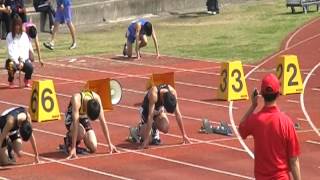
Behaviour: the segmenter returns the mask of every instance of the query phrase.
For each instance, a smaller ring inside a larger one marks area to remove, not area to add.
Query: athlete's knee
[[[141,41],[140,46],[140,47],[144,47],[147,46],[147,41]]]
[[[97,149],[97,143],[90,141],[92,142],[87,143],[86,145],[89,150],[91,153],[95,153]]]

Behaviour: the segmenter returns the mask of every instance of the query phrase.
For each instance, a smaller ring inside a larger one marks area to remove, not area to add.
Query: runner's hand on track
[[[191,142],[187,136],[185,136],[187,135],[183,136],[183,144],[187,144],[191,143]]]
[[[110,150],[109,154],[110,152],[110,154],[115,153],[119,153],[119,152],[116,147],[112,144],[110,144],[109,146]]]
[[[68,157],[65,159],[70,159],[77,158],[76,152],[76,148],[72,148],[70,152]]]
[[[40,163],[39,156],[37,154],[35,157],[35,164],[36,164]]]

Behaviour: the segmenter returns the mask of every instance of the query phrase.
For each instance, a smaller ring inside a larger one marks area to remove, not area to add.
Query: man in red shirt
[[[294,180],[301,180],[300,170],[300,166],[298,158],[300,151],[299,144],[292,120],[285,114],[280,111],[276,104],[276,100],[280,93],[280,83],[276,76],[272,74],[268,74],[262,81],[261,88],[261,94],[264,99],[264,107],[257,113],[253,113],[258,104],[258,92],[256,89],[252,96],[252,104],[242,119],[239,126],[239,131],[242,138],[245,139],[250,135],[254,137],[255,155],[255,164],[254,173],[257,180],[268,180],[272,179],[283,180],[289,180],[290,178],[289,172],[291,171]]]

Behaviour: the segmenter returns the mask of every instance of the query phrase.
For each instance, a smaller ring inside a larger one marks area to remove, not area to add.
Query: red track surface
[[[208,118],[212,121],[229,120],[233,118],[237,125],[246,108],[250,105],[250,101],[238,101],[233,104],[232,116],[229,116],[230,103],[215,100],[216,88],[219,82],[220,63],[205,62],[169,57],[162,57],[159,61],[145,54],[142,61],[126,61],[120,57],[108,56],[96,56],[78,57],[77,61],[70,63],[68,58],[48,62],[44,68],[40,68],[37,64],[34,79],[53,79],[58,95],[58,99],[61,113],[65,111],[71,95],[82,88],[86,80],[109,77],[119,80],[123,86],[124,94],[121,103],[115,107],[114,111],[106,113],[107,120],[112,140],[114,144],[121,148],[121,154],[107,154],[108,149],[98,123],[93,123],[99,143],[97,154],[83,156],[74,160],[65,160],[65,155],[57,151],[57,147],[65,133],[65,128],[62,120],[43,123],[34,123],[34,130],[41,158],[44,163],[33,166],[32,150],[29,144],[24,145],[25,156],[18,160],[18,165],[0,168],[0,178],[17,179],[106,179],[110,178],[131,179],[173,179],[178,177],[182,179],[192,179],[196,178],[207,179],[253,179],[253,161],[242,147],[236,137],[226,137],[218,135],[207,135],[198,133],[202,118]],[[303,96],[298,95],[282,96],[279,101],[281,109],[301,123],[302,127],[298,134],[302,151],[301,157],[302,179],[316,179],[320,178],[319,168],[320,164],[318,158],[320,154],[319,145],[311,142],[320,140],[307,121],[306,114],[316,126],[320,127],[320,115],[319,110],[320,91],[319,78],[320,68],[316,67],[319,61],[320,25],[320,19],[316,19],[290,35],[283,44],[279,52],[267,58],[261,64],[244,66],[245,71],[248,75],[247,83],[250,94],[253,87],[260,87],[260,82],[254,79],[261,79],[267,72],[271,72],[276,65],[275,59],[282,54],[297,54],[304,79],[313,68],[315,70],[306,83],[305,92]],[[192,138],[193,144],[182,145],[180,134],[175,120],[170,116],[171,121],[170,133],[162,135],[163,145],[157,147],[153,146],[149,149],[141,151],[136,150],[137,146],[127,143],[125,140],[128,135],[128,127],[136,124],[139,118],[137,109],[144,96],[145,84],[151,73],[176,71],[176,87],[179,94],[179,101],[188,135]],[[26,88],[10,90],[6,88],[7,85],[5,71],[0,79],[1,92],[0,107],[1,111],[13,105],[28,106],[31,89]],[[252,149],[253,145],[252,138],[244,142]],[[304,99],[304,110],[300,103]]]

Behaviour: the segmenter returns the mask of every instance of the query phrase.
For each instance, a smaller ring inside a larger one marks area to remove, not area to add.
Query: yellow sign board
[[[29,109],[30,114],[33,121],[42,122],[50,120],[56,120],[60,119],[60,116],[59,105],[57,101],[57,97],[55,91],[54,85],[52,80],[36,80],[38,81],[33,81],[32,88],[31,98],[30,102]]]
[[[301,93],[303,92],[303,86],[300,69],[297,56],[295,55],[282,55],[284,56],[280,56],[277,68],[276,69],[277,76],[281,83],[281,94],[283,95]]]
[[[246,83],[245,79],[242,65],[241,61],[232,61],[234,62],[230,62],[222,63],[221,67],[221,71],[220,76],[221,74],[220,83],[218,89],[218,99],[230,101],[235,100],[248,99],[248,95]]]

